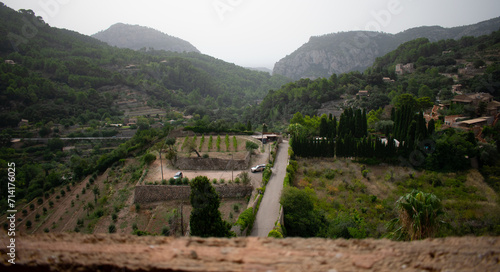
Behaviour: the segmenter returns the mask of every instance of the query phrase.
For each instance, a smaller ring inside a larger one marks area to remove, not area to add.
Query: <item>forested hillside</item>
[[[144,49],[145,50],[152,48],[156,50],[161,50],[177,52],[195,52],[200,53],[198,49],[188,42],[179,38],[168,35],[154,29],[136,25],[130,25],[121,23],[117,23],[108,28],[91,36],[93,37],[109,44],[109,45],[136,50]]]
[[[71,31],[51,27],[29,10],[15,11],[0,3],[0,92],[0,174],[7,176],[7,164],[16,166],[16,202],[23,205],[36,198],[41,202],[55,196],[55,188],[62,185],[66,186],[58,199],[89,174],[95,177],[112,166],[123,166],[126,160],[133,160],[132,166],[124,170],[134,183],[142,174],[143,152],[169,133],[172,128],[169,123],[173,118],[177,124],[194,124],[203,126],[211,131],[252,130],[246,123],[254,118],[244,110],[263,99],[269,90],[278,88],[290,80],[281,76],[272,76],[268,73],[253,71],[196,52],[184,53],[155,50],[132,50],[113,47],[93,38]],[[0,182],[1,210],[5,211],[7,203],[7,178]],[[42,141],[34,140],[11,141],[16,138],[40,138],[46,138]],[[129,104],[139,108],[134,115],[130,115]],[[67,138],[83,137],[84,140],[68,140]],[[89,183],[82,192],[91,191]],[[92,139],[97,137],[106,137],[107,139]],[[118,134],[126,137],[112,137]]]
[[[357,71],[340,74],[334,74],[327,78],[319,78],[315,80],[303,79],[285,85],[280,89],[270,92],[254,114],[260,116],[261,121],[281,123],[290,119],[294,113],[300,112],[304,115],[316,115],[324,103],[344,97],[341,107],[351,106],[375,110],[390,104],[395,105],[402,94],[410,94],[430,106],[438,100],[442,102],[450,100],[453,96],[451,90],[453,84],[461,84],[464,91],[469,92],[488,92],[498,100],[500,96],[500,30],[488,35],[475,38],[469,36],[456,40],[451,39],[432,42],[425,38],[418,39],[402,44],[395,50],[382,57],[376,59],[374,65],[362,73]],[[401,75],[397,75],[395,71],[396,64],[405,64],[414,63],[414,72]],[[459,75],[458,71],[467,67],[483,67],[474,74],[466,75]],[[360,90],[367,90],[370,97],[357,95]],[[473,112],[469,112],[470,116],[474,117]]]
[[[45,23],[30,10],[15,11],[1,4],[0,9],[1,20],[0,25],[0,67],[1,73],[0,94],[1,100],[0,127],[16,126],[21,119],[27,119],[31,122],[78,123],[85,124],[92,120],[100,121],[104,117],[110,117],[116,122],[121,122],[124,116],[113,103],[119,94],[107,91],[110,86],[124,86],[148,97],[150,106],[166,110],[174,108],[181,112],[192,106],[188,114],[196,112],[202,116],[206,115],[211,118],[226,118],[228,125],[242,120],[241,109],[263,98],[270,89],[277,88],[289,80],[281,76],[271,76],[267,73],[253,71],[198,53],[181,53],[151,50],[146,52],[115,48],[93,38],[70,31],[51,27]],[[213,115],[216,108],[218,116]]]
[[[399,240],[411,240],[438,237],[470,235],[500,235],[499,198],[500,190],[500,103],[492,100],[500,96],[500,30],[490,35],[432,42],[427,39],[418,39],[403,44],[396,50],[378,59],[374,65],[363,73],[354,72],[313,80],[304,79],[287,85],[266,97],[264,106],[258,111],[279,124],[285,114],[290,120],[285,130],[291,135],[291,158],[280,203],[284,210],[284,225],[275,227],[276,231],[288,236],[356,239],[388,237]],[[341,111],[340,115],[317,114],[320,103],[327,102],[331,94],[343,97],[337,104]],[[302,100],[309,102],[292,116],[290,114]],[[482,101],[475,104],[459,97],[473,97]],[[271,101],[280,101],[273,108]]]

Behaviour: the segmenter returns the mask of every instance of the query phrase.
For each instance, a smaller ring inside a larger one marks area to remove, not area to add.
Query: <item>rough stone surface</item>
[[[180,157],[176,160],[175,165],[176,168],[182,170],[246,170],[248,169],[251,156],[250,152],[248,152],[243,160],[234,159],[234,160],[229,159],[213,158],[187,157]]]
[[[281,239],[249,237],[245,238],[223,239],[213,238],[205,239],[197,238],[145,237],[111,234],[88,235],[63,233],[16,237],[16,265],[8,264],[7,247],[8,238],[5,233],[0,233],[0,271],[188,271],[392,271],[500,271],[500,239],[496,237],[471,237],[436,239],[412,242],[395,242],[387,240],[353,240],[301,239],[295,238]]]
[[[189,199],[190,192],[190,186],[161,185],[139,185],[135,187],[134,196],[134,203],[138,203],[142,204],[149,203],[183,199]],[[221,198],[239,198],[251,195],[253,188],[252,186],[236,185],[215,185],[214,187]]]

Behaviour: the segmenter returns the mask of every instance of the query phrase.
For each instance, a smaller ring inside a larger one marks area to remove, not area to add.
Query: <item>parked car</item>
[[[177,172],[174,176],[173,178],[176,179],[182,179],[183,177],[183,173],[181,172]]]
[[[251,172],[253,173],[258,172],[260,172],[264,170],[266,166],[266,164],[261,164],[259,165],[258,165],[254,167],[251,168]]]

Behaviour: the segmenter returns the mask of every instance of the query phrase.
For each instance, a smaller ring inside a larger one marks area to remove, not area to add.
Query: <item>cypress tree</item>
[[[354,116],[355,127],[354,128],[354,137],[357,138],[361,138],[363,135],[362,115],[362,113],[360,109],[357,109]]]
[[[426,123],[423,114],[423,112],[420,112],[417,116],[417,123],[416,136],[416,140],[419,141],[423,140],[426,138],[427,134]]]
[[[414,148],[416,140],[416,136],[417,122],[414,120],[413,120],[408,130],[408,133],[406,139],[408,149],[406,149],[410,152],[414,150]]]
[[[431,119],[428,124],[427,133],[429,136],[433,134],[435,130],[435,123],[434,119]]]
[[[212,186],[208,178],[204,176],[197,176],[190,184],[191,187],[190,202],[193,208],[191,212],[190,220],[191,234],[193,236],[206,237],[232,237],[231,225],[223,220],[220,211],[218,210],[220,205],[220,199],[218,194]]]
[[[323,115],[320,120],[320,128],[319,126],[320,132],[320,137],[328,137],[330,133],[329,132],[329,128],[328,121],[326,115]]]
[[[334,139],[337,135],[337,120],[336,116],[333,117],[332,126],[332,139]]]
[[[362,136],[364,136],[368,135],[367,126],[367,120],[366,113],[366,109],[363,109],[362,118]]]

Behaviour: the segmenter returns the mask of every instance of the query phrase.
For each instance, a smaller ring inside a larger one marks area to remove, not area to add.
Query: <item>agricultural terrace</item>
[[[246,145],[247,140],[258,144],[259,142],[250,136],[236,135],[196,135],[196,136],[177,137],[174,147],[177,152],[177,156],[188,157],[196,157],[197,153],[191,150],[195,149],[203,158],[218,158],[230,160],[243,160],[247,154]],[[157,150],[151,150],[151,153],[155,155],[157,159],[148,167],[147,172],[143,180],[144,184],[162,182],[162,170],[163,172],[163,179],[168,180],[176,174],[179,170],[172,166],[170,162],[166,160],[163,153],[161,162]],[[232,171],[229,169],[225,171],[217,170],[183,170],[184,177],[192,179],[198,176],[206,176],[211,180],[217,179],[217,183],[227,183],[232,180],[234,181],[239,174],[246,171]],[[248,168],[258,164],[266,163],[267,157],[266,153],[259,148],[254,151]],[[260,174],[250,175],[254,186],[259,187],[262,178]],[[163,161],[163,170],[159,165]]]

